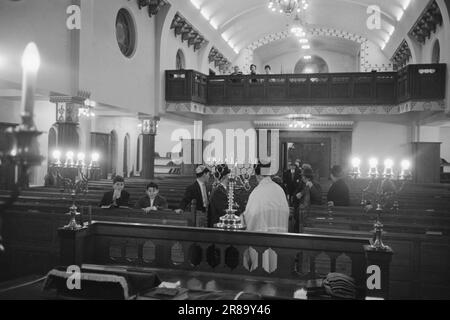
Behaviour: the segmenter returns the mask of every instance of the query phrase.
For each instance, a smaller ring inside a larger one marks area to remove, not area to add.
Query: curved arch
[[[126,133],[124,138],[123,149],[123,175],[124,177],[128,177],[128,175],[130,172],[131,171],[129,167],[130,149],[130,135],[127,133]]]
[[[434,43],[432,47],[431,58],[431,62],[432,64],[436,64],[440,63],[441,52],[440,43],[439,39],[435,39]]]
[[[319,56],[315,55],[313,55],[310,60],[305,60],[304,58],[300,58],[297,62],[295,66],[294,71],[295,74],[310,73],[328,73],[329,71],[328,63],[325,60]]]
[[[143,143],[143,134],[140,134],[138,137],[137,141],[136,156],[136,172],[140,172],[142,168],[142,161]]]
[[[116,131],[112,130],[110,133],[109,142],[109,156],[107,162],[108,160],[107,174],[111,174],[113,176],[116,174],[117,170],[118,150],[118,136]]]
[[[176,53],[176,60],[175,62],[176,70],[181,70],[186,69],[186,61],[184,53],[182,49],[180,48],[179,48]]]
[[[416,64],[422,61],[421,50],[421,46],[411,39],[409,35],[405,38],[411,53],[411,60],[408,62],[411,64]]]
[[[170,68],[170,63],[174,60],[170,60],[170,54],[168,46],[168,39],[170,31],[170,27],[173,19],[178,10],[171,5],[166,5],[160,10],[156,16],[155,45],[157,49],[155,59],[155,108],[152,115],[152,112],[148,115],[157,116],[160,112],[165,113],[165,108],[163,107],[165,104],[164,94],[165,96],[165,70]]]

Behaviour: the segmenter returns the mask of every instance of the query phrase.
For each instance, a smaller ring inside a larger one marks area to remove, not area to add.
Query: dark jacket
[[[223,185],[219,184],[217,188],[212,192],[210,201],[209,205],[208,216],[208,227],[213,228],[215,224],[220,222],[220,217],[226,214],[226,210],[228,209],[228,196],[227,191]]]
[[[327,197],[327,201],[332,201],[334,202],[334,206],[338,206],[345,207],[350,205],[350,202],[349,189],[344,180],[340,179],[331,185],[331,186],[328,192]]]
[[[155,197],[153,205],[154,206],[159,210],[169,209],[168,208],[168,204],[165,198],[161,196],[159,194]],[[151,202],[149,197],[150,196],[146,195],[141,198],[138,201],[135,206],[136,208],[143,209],[147,208],[151,206]]]
[[[120,198],[116,200],[116,204],[115,207],[119,207],[122,206],[126,207],[129,206],[129,201],[130,195],[127,191],[123,190],[122,189]],[[99,206],[108,206],[113,205],[113,198],[114,190],[112,190],[105,193],[104,193],[103,197]]]
[[[283,183],[287,192],[288,195],[293,195],[295,191],[299,188],[301,180],[301,174],[300,170],[296,169],[293,175],[292,174],[290,170],[285,171],[283,175]]]
[[[196,180],[193,184],[187,187],[184,195],[182,201],[181,199],[180,208],[181,209],[185,211],[190,211],[190,205],[193,199],[196,199],[196,210],[206,212],[206,208],[204,207],[201,189],[199,184]],[[207,194],[208,192],[208,187],[207,189]]]
[[[299,186],[294,193],[294,206],[297,207],[300,205],[306,206],[313,205],[322,205],[322,189],[319,183],[313,182],[313,184],[312,188],[308,188],[304,182],[302,181]],[[302,193],[302,197],[300,200],[295,196],[299,193]]]

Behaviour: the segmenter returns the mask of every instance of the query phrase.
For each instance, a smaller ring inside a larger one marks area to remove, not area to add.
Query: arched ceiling
[[[334,29],[362,36],[381,46],[385,43],[392,33],[404,11],[412,0],[308,0],[309,6],[305,13],[304,19],[310,27]],[[190,0],[210,22],[230,45],[238,51],[242,50],[252,43],[270,34],[287,30],[294,19],[283,14],[272,12],[268,7],[269,0]],[[380,29],[369,30],[366,23],[370,15],[368,8],[374,5],[380,8],[382,21]]]

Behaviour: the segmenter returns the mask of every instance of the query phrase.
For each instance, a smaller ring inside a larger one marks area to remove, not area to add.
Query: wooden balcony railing
[[[428,65],[410,65],[397,72],[347,73],[309,74],[222,76],[207,76],[192,70],[166,71],[166,102],[196,102],[211,106],[226,105],[333,105],[342,104],[351,105],[356,104],[375,105],[397,104],[411,100],[441,100],[445,98],[446,78],[446,64],[432,64]]]

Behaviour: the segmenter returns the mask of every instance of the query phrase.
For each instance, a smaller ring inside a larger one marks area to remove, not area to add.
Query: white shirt
[[[287,233],[288,231],[289,215],[290,211],[284,191],[279,185],[272,181],[271,177],[265,177],[259,184],[250,195],[244,214],[245,223],[247,227],[247,231],[266,232]]]
[[[197,181],[200,187],[202,195],[203,202],[203,206],[206,208],[208,208],[208,199],[206,187],[205,183],[197,179]]]
[[[153,207],[154,201],[155,200],[150,198],[150,207]]]

